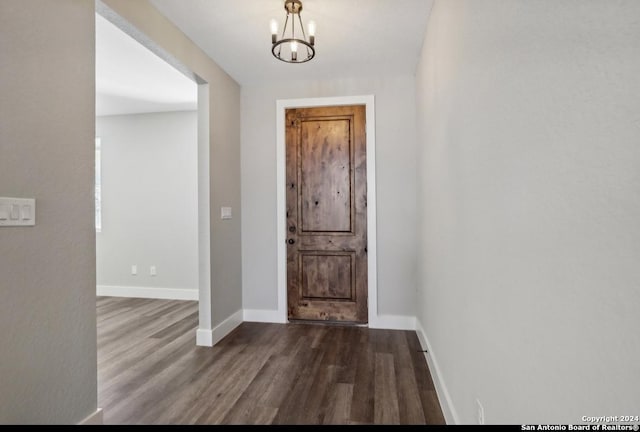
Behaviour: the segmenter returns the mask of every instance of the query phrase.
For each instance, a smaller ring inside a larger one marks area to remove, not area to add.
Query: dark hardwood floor
[[[272,324],[244,323],[212,348],[196,347],[195,340],[198,316],[197,302],[99,297],[97,302],[98,324],[98,404],[104,411],[105,424],[445,424],[427,366],[415,332],[383,330],[344,326],[308,324]]]

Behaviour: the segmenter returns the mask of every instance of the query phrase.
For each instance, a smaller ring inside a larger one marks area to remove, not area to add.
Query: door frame
[[[287,302],[286,216],[286,143],[285,114],[287,109],[355,105],[366,105],[367,196],[367,232],[368,250],[367,254],[368,270],[368,327],[376,327],[378,315],[377,298],[377,228],[376,185],[375,122],[375,95],[358,96],[292,99],[276,100],[276,123],[277,139],[276,158],[277,180],[277,264],[278,322],[288,323]]]
[[[212,310],[211,267],[211,200],[210,189],[211,185],[210,166],[210,136],[211,132],[210,117],[210,94],[209,83],[195,72],[165,50],[159,43],[148,36],[103,2],[99,0],[96,3],[95,13],[103,17],[193,81],[197,86],[198,97],[197,102],[197,183],[198,187],[197,196],[197,211],[198,235],[197,239],[198,257],[198,311],[199,320],[195,343],[198,346],[210,347],[214,345]]]

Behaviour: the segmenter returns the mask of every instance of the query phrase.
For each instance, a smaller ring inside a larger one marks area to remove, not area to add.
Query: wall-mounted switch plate
[[[0,197],[0,227],[8,227],[31,226],[35,226],[35,218],[36,212],[35,203],[35,199],[13,198]]]
[[[230,207],[221,207],[221,219],[226,220],[232,219],[232,208]]]

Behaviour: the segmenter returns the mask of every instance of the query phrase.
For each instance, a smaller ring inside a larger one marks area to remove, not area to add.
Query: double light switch
[[[8,198],[0,197],[0,227],[13,226],[35,226],[35,199]]]

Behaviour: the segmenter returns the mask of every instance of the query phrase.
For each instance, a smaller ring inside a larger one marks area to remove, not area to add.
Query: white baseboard
[[[197,346],[212,347],[221,340],[243,322],[243,310],[239,310],[226,319],[212,330],[206,329],[198,329],[196,335],[196,342]]]
[[[142,287],[112,286],[104,285],[98,285],[96,291],[98,296],[122,297],[145,298],[177,300],[190,300],[197,301],[199,297],[198,289],[186,289],[164,288]]]
[[[196,345],[204,347],[213,347],[213,330],[207,329],[198,329],[196,333]]]
[[[412,316],[386,315],[378,315],[374,320],[370,320],[369,324],[369,328],[376,329],[403,330],[416,330],[416,318]]]
[[[449,425],[456,425],[460,424],[458,416],[445,383],[440,369],[434,353],[420,321],[416,318],[416,330],[422,349],[427,351],[425,355],[433,380],[436,390],[437,396],[445,418],[446,423]]]
[[[281,317],[280,311],[276,310],[266,310],[244,309],[243,312],[243,317],[244,321],[249,322],[277,323],[287,323]]]
[[[102,425],[103,423],[103,412],[102,408],[98,408],[95,412],[90,415],[83,420],[78,423],[78,425]]]
[[[226,319],[212,330],[212,345],[214,345],[220,341],[243,322],[243,313],[242,308]]]

